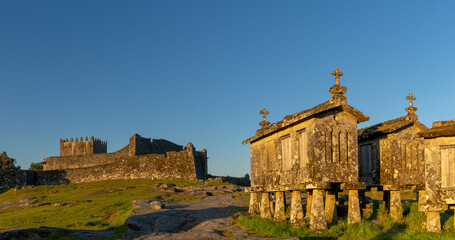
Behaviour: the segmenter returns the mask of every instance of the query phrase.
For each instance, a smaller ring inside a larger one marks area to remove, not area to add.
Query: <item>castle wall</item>
[[[207,175],[207,150],[196,151],[193,145],[189,143],[184,147],[162,139],[151,141],[151,138],[144,138],[136,134],[129,139],[129,144],[119,151],[112,153],[103,153],[95,154],[75,155],[45,158],[43,166],[44,172],[55,171],[61,175],[53,177],[58,182],[83,182],[98,181],[114,179],[131,179],[140,178],[163,179],[205,179]],[[53,179],[48,173],[38,177],[35,184],[45,184]],[[61,141],[61,143],[67,143],[67,141]],[[80,143],[85,141],[70,143]]]
[[[208,172],[207,165],[207,152],[204,148],[204,150],[195,152],[195,161],[196,171],[196,175],[198,179],[204,179],[206,175],[207,177]]]
[[[52,185],[65,184],[70,182],[66,177],[66,173],[62,171],[40,171],[42,172],[23,170],[7,170],[0,173],[0,189],[5,188],[19,187],[23,186],[34,185]]]
[[[39,172],[23,170],[0,172],[0,187],[3,188],[32,185],[54,185],[72,183],[88,182],[109,180],[122,179],[169,179],[192,180],[201,179],[205,178],[205,173],[196,166],[196,161],[192,152],[187,151],[182,151],[178,152],[167,152],[166,157],[161,154],[155,154],[135,156],[125,156],[122,158],[118,158],[114,161],[103,165],[75,168]],[[102,155],[110,155],[108,154],[99,154]],[[202,155],[202,152],[197,153]],[[77,156],[70,156],[72,158]]]
[[[127,157],[129,153],[128,146],[118,151],[113,153],[94,154],[86,155],[78,155],[58,157],[49,157],[44,159],[43,170],[56,170],[78,168],[91,167],[100,165],[104,165],[115,161],[120,158]]]
[[[114,162],[102,165],[92,167],[68,169],[64,170],[66,179],[71,183],[87,182],[108,180],[121,179],[137,179],[141,178],[154,179],[172,179],[193,180],[197,179],[195,162],[193,157],[189,155],[185,150],[181,152],[168,152],[166,157],[160,154],[155,154],[125,157]]]
[[[153,139],[151,143],[150,144],[150,151],[151,153],[155,153],[164,154],[169,151],[180,151],[184,148],[183,147],[182,145],[178,145],[164,139]]]
[[[137,134],[136,134],[132,136],[129,141],[129,155],[132,156],[142,155],[151,154],[150,143],[151,143],[151,139],[149,138],[144,138],[140,136]]]

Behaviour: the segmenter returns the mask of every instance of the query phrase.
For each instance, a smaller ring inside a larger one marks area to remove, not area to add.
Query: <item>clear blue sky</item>
[[[16,159],[23,169],[28,169],[30,163],[42,161],[45,157],[59,155],[59,138],[94,136],[108,141],[108,152],[120,150],[134,133],[153,138],[164,138],[182,145],[190,141],[200,150],[206,147],[209,158],[209,172],[218,175],[242,176],[250,170],[249,146],[240,143],[254,134],[262,120],[259,111],[264,107],[269,110],[268,121],[275,122],[290,114],[310,108],[329,99],[329,88],[335,83],[330,73],[337,65],[343,73],[341,84],[347,86],[348,103],[371,117],[362,127],[403,116],[408,105],[405,97],[411,91],[417,99],[415,103],[420,121],[429,127],[433,121],[455,119],[455,22],[454,1],[187,1],[0,1],[0,149]]]

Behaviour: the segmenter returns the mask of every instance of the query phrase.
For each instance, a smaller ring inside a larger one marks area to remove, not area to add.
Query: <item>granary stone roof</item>
[[[442,121],[434,122],[431,129],[426,130],[419,133],[420,138],[421,137],[427,138],[444,137],[455,136],[455,118],[454,120]]]
[[[284,119],[278,122],[274,123],[269,126],[257,130],[256,135],[241,142],[244,144],[252,142],[271,134],[279,131],[290,126],[309,119],[320,113],[326,112],[331,110],[338,109],[342,111],[348,112],[356,118],[358,123],[363,122],[369,120],[369,117],[364,114],[358,110],[352,107],[346,103],[346,99],[341,98],[341,99],[337,96],[333,96],[330,100],[307,110],[306,110],[284,117]]]
[[[363,140],[373,138],[392,133],[396,132],[396,131],[415,124],[421,128],[427,130],[428,128],[423,124],[418,121],[417,115],[413,114],[409,114],[405,116],[380,123],[375,125],[364,128],[358,130],[359,140]]]
[[[363,128],[358,130],[359,140],[362,140],[374,138],[396,132],[396,131],[415,124],[418,127],[424,130],[428,130],[428,127],[418,121],[418,117],[415,113],[417,110],[417,108],[413,106],[413,100],[417,99],[410,93],[405,99],[409,100],[409,107],[405,109],[408,113],[406,116],[379,123],[375,125],[369,127]]]

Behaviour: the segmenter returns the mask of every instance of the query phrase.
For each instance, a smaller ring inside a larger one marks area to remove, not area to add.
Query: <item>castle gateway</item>
[[[160,179],[182,179],[186,180],[205,179],[207,174],[207,152],[205,149],[201,151],[196,151],[195,147],[190,142],[184,147],[163,139],[156,139],[144,138],[136,134],[129,139],[129,144],[120,150],[112,153],[107,153],[107,142],[92,137],[83,139],[60,140],[60,156],[44,158],[44,171],[53,170],[63,171],[67,180],[72,183],[97,181],[119,179],[135,179],[139,178]]]

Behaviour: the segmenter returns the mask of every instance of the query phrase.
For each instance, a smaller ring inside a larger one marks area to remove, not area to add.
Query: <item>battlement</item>
[[[92,136],[89,140],[87,136],[84,141],[82,137],[79,139],[76,137],[74,141],[72,137],[70,140],[66,139],[60,139],[60,156],[84,155],[90,154],[107,153],[107,141],[102,141],[101,139],[95,138]]]

